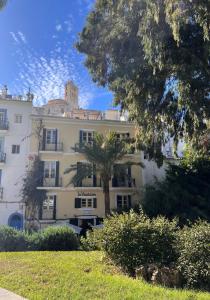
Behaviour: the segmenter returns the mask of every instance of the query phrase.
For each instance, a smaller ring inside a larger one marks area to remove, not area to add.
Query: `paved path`
[[[0,289],[0,300],[28,300],[11,292],[5,289],[1,288]]]

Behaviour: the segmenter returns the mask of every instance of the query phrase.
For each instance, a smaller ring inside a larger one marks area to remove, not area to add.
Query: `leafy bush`
[[[102,229],[95,229],[87,231],[86,236],[87,237],[81,237],[80,240],[81,248],[86,251],[88,251],[101,250],[102,248],[102,244],[101,246],[102,240]]]
[[[124,213],[120,215],[115,215],[105,220],[104,227],[101,231],[101,243],[102,247],[108,255],[116,264],[121,266],[126,271],[132,274],[136,268],[143,264],[152,263],[167,265],[176,261],[176,253],[175,249],[177,225],[176,221],[169,221],[163,217],[159,217],[151,220],[143,214],[138,215],[132,211],[129,213]]]
[[[26,251],[27,249],[27,240],[25,235],[24,232],[22,232],[8,226],[0,226],[0,251]]]
[[[49,227],[40,232],[40,241],[41,245],[40,246],[40,250],[57,251],[77,250],[79,247],[79,243],[78,239],[75,234],[71,229],[66,226],[62,226],[64,227]]]
[[[196,288],[203,289],[207,288],[210,289],[210,224],[203,222],[198,222],[190,228],[186,227],[181,231],[179,233],[179,238],[178,249],[179,255],[178,262],[178,266],[185,280],[186,285],[191,288]]]

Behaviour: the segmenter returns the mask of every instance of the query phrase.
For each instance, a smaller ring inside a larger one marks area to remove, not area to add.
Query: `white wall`
[[[1,185],[3,188],[3,199],[0,199],[0,225],[4,224],[8,224],[8,219],[11,214],[17,212],[24,214],[24,210],[23,205],[19,203],[21,200],[20,194],[20,190],[22,185],[22,180],[25,173],[26,164],[28,159],[29,147],[29,137],[31,130],[31,122],[29,117],[32,111],[32,103],[28,102],[11,100],[0,100],[0,108],[4,108],[7,109],[7,115],[9,123],[9,129],[5,132],[0,130],[0,136],[4,136],[5,139],[4,144],[4,151],[6,154],[6,160],[5,164],[1,164],[0,167],[2,170],[2,176]],[[12,145],[20,145],[20,154],[12,154]],[[15,114],[22,114],[22,123],[20,124],[15,123]]]

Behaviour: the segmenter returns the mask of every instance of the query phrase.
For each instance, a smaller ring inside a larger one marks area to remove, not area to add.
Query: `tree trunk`
[[[105,210],[105,216],[108,216],[110,213],[110,200],[109,185],[109,180],[104,182],[104,186],[103,190],[104,194]]]

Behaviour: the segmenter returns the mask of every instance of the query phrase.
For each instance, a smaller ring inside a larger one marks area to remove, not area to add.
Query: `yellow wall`
[[[62,187],[58,188],[49,188],[47,193],[56,194],[57,196],[57,219],[63,219],[74,218],[76,215],[89,214],[83,211],[87,209],[76,209],[74,199],[78,196],[78,192],[89,192],[96,194],[97,202],[97,208],[88,212],[91,214],[96,215],[99,217],[104,217],[104,197],[102,188],[75,188],[71,185],[68,185],[72,174],[68,174],[64,175],[64,172],[68,166],[80,161],[85,161],[85,157],[81,154],[75,152],[72,148],[77,143],[79,143],[79,134],[80,130],[85,129],[93,130],[104,134],[104,135],[110,131],[123,132],[129,132],[132,138],[135,134],[135,130],[134,125],[125,122],[101,120],[102,121],[84,120],[78,120],[59,117],[46,116],[42,119],[43,125],[46,129],[51,128],[56,128],[58,131],[58,142],[63,142],[63,152],[40,151],[40,156],[41,160],[59,161],[59,176],[62,177]],[[110,185],[111,210],[116,208],[116,194],[130,194],[132,197],[132,203],[133,205],[138,202],[141,196],[142,188],[142,169],[138,166],[132,166],[131,175],[133,179],[135,177],[136,187],[128,188],[112,188],[110,181]],[[31,136],[31,154],[37,154],[37,140],[35,132],[36,130],[39,118],[38,116],[32,116],[32,124],[33,132]],[[125,159],[126,161],[131,160],[138,162],[140,161],[140,153],[136,153],[135,155],[127,155]]]

